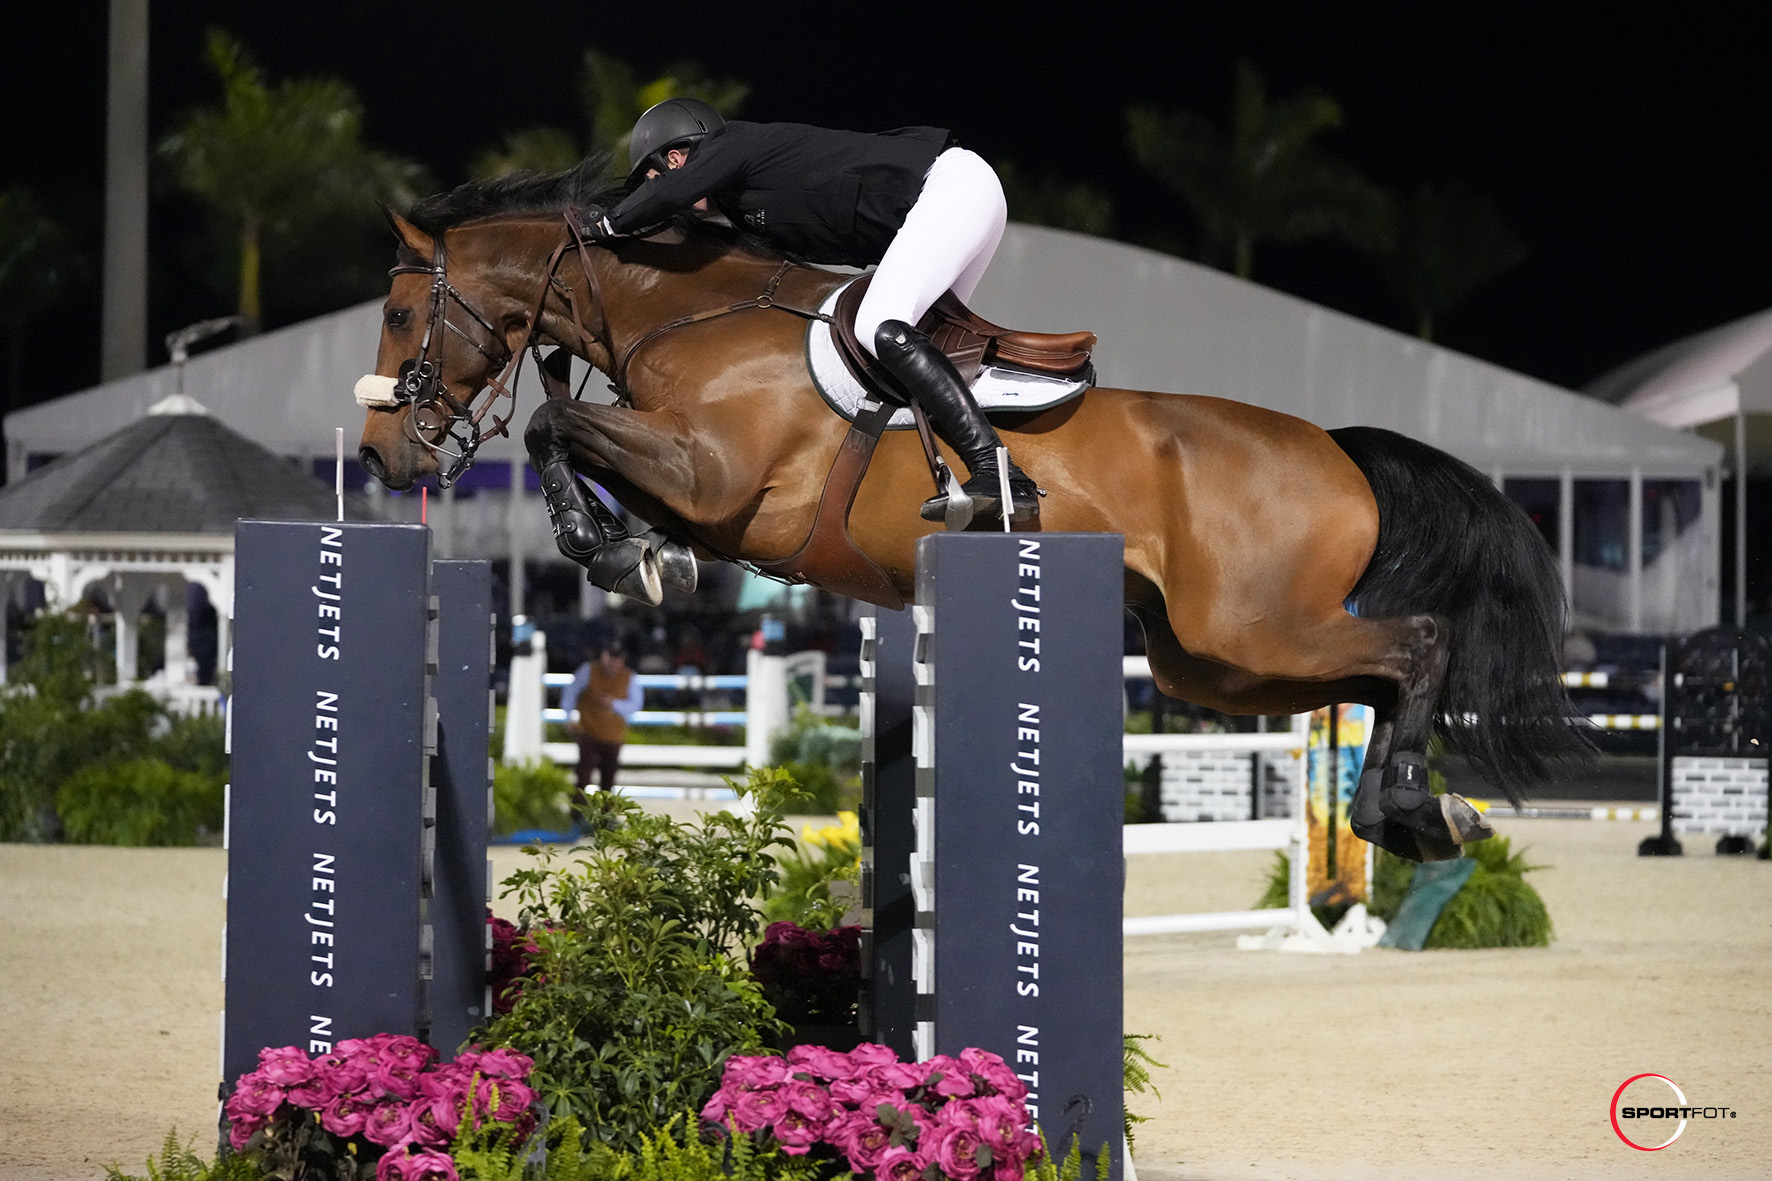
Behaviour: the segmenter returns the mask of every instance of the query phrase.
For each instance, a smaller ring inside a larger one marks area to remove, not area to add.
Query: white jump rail
[[[1126,856],[1231,851],[1286,851],[1290,862],[1288,906],[1281,908],[1128,917],[1122,921],[1125,936],[1136,936],[1241,930],[1266,928],[1309,938],[1322,930],[1308,906],[1305,869],[1307,768],[1304,753],[1308,740],[1309,714],[1299,714],[1287,730],[1261,733],[1169,734],[1126,735],[1124,749],[1127,756],[1190,752],[1250,752],[1255,759],[1263,752],[1283,752],[1297,755],[1291,813],[1288,818],[1232,821],[1151,823],[1125,826],[1123,850]],[[1151,676],[1147,658],[1126,656],[1122,668],[1127,679]]]

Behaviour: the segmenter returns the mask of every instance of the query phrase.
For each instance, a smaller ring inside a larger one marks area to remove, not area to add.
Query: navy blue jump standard
[[[430,1038],[449,1054],[485,1005],[486,712],[490,665],[490,574],[484,563],[444,563],[433,583],[427,528],[409,525],[241,521],[236,533],[236,611],[229,710],[228,917],[225,940],[224,1085],[255,1067],[260,1048],[296,1045],[311,1054],[330,1052],[339,1040],[386,1032]],[[447,704],[445,761],[440,755],[438,700]],[[439,615],[448,615],[449,639],[439,641]]]
[[[904,623],[881,611],[871,625],[872,697],[863,713],[874,734],[864,835],[865,902],[873,929],[863,1028],[891,1044],[904,1040],[903,1012],[911,1013],[909,1048],[919,1060],[976,1046],[1000,1054],[1029,1085],[1031,1111],[1057,1155],[1080,1143],[1089,1176],[1104,1145],[1116,1180],[1121,1173],[1123,1020],[1122,540],[1118,535],[943,533],[919,541],[917,605],[911,609],[913,822],[907,848],[893,776],[902,773],[888,738],[904,724],[897,668],[906,659]],[[901,948],[902,886],[912,894],[908,997]]]

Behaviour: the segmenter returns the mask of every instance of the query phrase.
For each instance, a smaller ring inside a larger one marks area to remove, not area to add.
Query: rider
[[[816,263],[878,267],[856,314],[855,336],[925,410],[935,430],[959,452],[970,474],[962,488],[979,518],[1002,516],[998,437],[948,358],[914,325],[948,288],[964,302],[977,287],[1000,241],[1008,217],[1000,180],[980,155],[956,146],[945,128],[912,127],[872,135],[789,123],[727,122],[704,101],[674,97],[649,108],[636,123],[630,139],[631,179],[644,182],[606,215],[592,210],[586,230],[593,238],[613,238],[644,230],[682,209],[712,205],[732,221],[797,257]],[[1038,488],[1011,460],[1007,467],[1012,523],[1038,520]],[[925,519],[942,520],[948,499],[944,491],[921,508]]]

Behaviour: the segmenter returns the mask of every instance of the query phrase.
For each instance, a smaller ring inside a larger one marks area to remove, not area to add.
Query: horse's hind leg
[[[1479,812],[1456,793],[1431,794],[1425,755],[1431,735],[1434,709],[1446,671],[1450,639],[1443,620],[1424,614],[1396,621],[1404,626],[1403,660],[1395,700],[1380,703],[1350,814],[1350,824],[1355,834],[1400,856],[1419,861],[1443,860],[1461,857],[1463,844],[1493,836],[1493,831]]]
[[[1433,725],[1435,706],[1446,669],[1450,638],[1443,620],[1430,615],[1364,620],[1337,609],[1314,617],[1309,625],[1241,633],[1240,642],[1203,658],[1185,648],[1148,582],[1129,580],[1128,598],[1144,625],[1152,667],[1163,692],[1230,713],[1299,712],[1338,702],[1373,704],[1378,714],[1349,819],[1356,834],[1410,860],[1440,860],[1461,856],[1461,844],[1493,835],[1479,813],[1457,795],[1433,796],[1427,790],[1425,755]]]

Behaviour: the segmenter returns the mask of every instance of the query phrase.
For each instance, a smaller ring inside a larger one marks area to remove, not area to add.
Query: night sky
[[[507,131],[547,122],[584,134],[575,81],[588,44],[633,62],[646,77],[680,56],[753,86],[743,117],[802,121],[867,130],[919,123],[946,125],[987,158],[1102,186],[1112,195],[1122,237],[1195,231],[1191,213],[1131,160],[1121,112],[1132,102],[1196,109],[1225,124],[1234,63],[1244,57],[1262,71],[1275,98],[1312,85],[1342,102],[1346,123],[1324,141],[1388,188],[1455,182],[1491,197],[1531,251],[1529,259],[1440,323],[1440,343],[1540,378],[1575,387],[1651,347],[1772,305],[1772,171],[1763,162],[1772,128],[1772,88],[1765,80],[1766,30],[1680,4],[1650,18],[1629,8],[1535,4],[859,5],[500,4],[254,3],[155,0],[152,17],[150,133],[157,139],[184,110],[218,100],[219,87],[202,62],[203,29],[215,23],[239,35],[273,78],[326,73],[352,82],[367,103],[371,144],[422,161],[444,185],[465,179],[466,160]],[[101,255],[106,3],[66,0],[48,9],[49,30],[16,38],[0,88],[6,150],[0,186],[27,182],[46,194]],[[1256,280],[1396,328],[1405,323],[1367,261],[1344,246],[1265,247],[1257,251]],[[176,196],[158,195],[151,220],[153,363],[165,360],[157,341],[171,328],[233,308],[192,281],[180,252],[192,215]],[[97,379],[97,285],[37,326],[40,345],[27,357],[28,401],[77,389]]]

